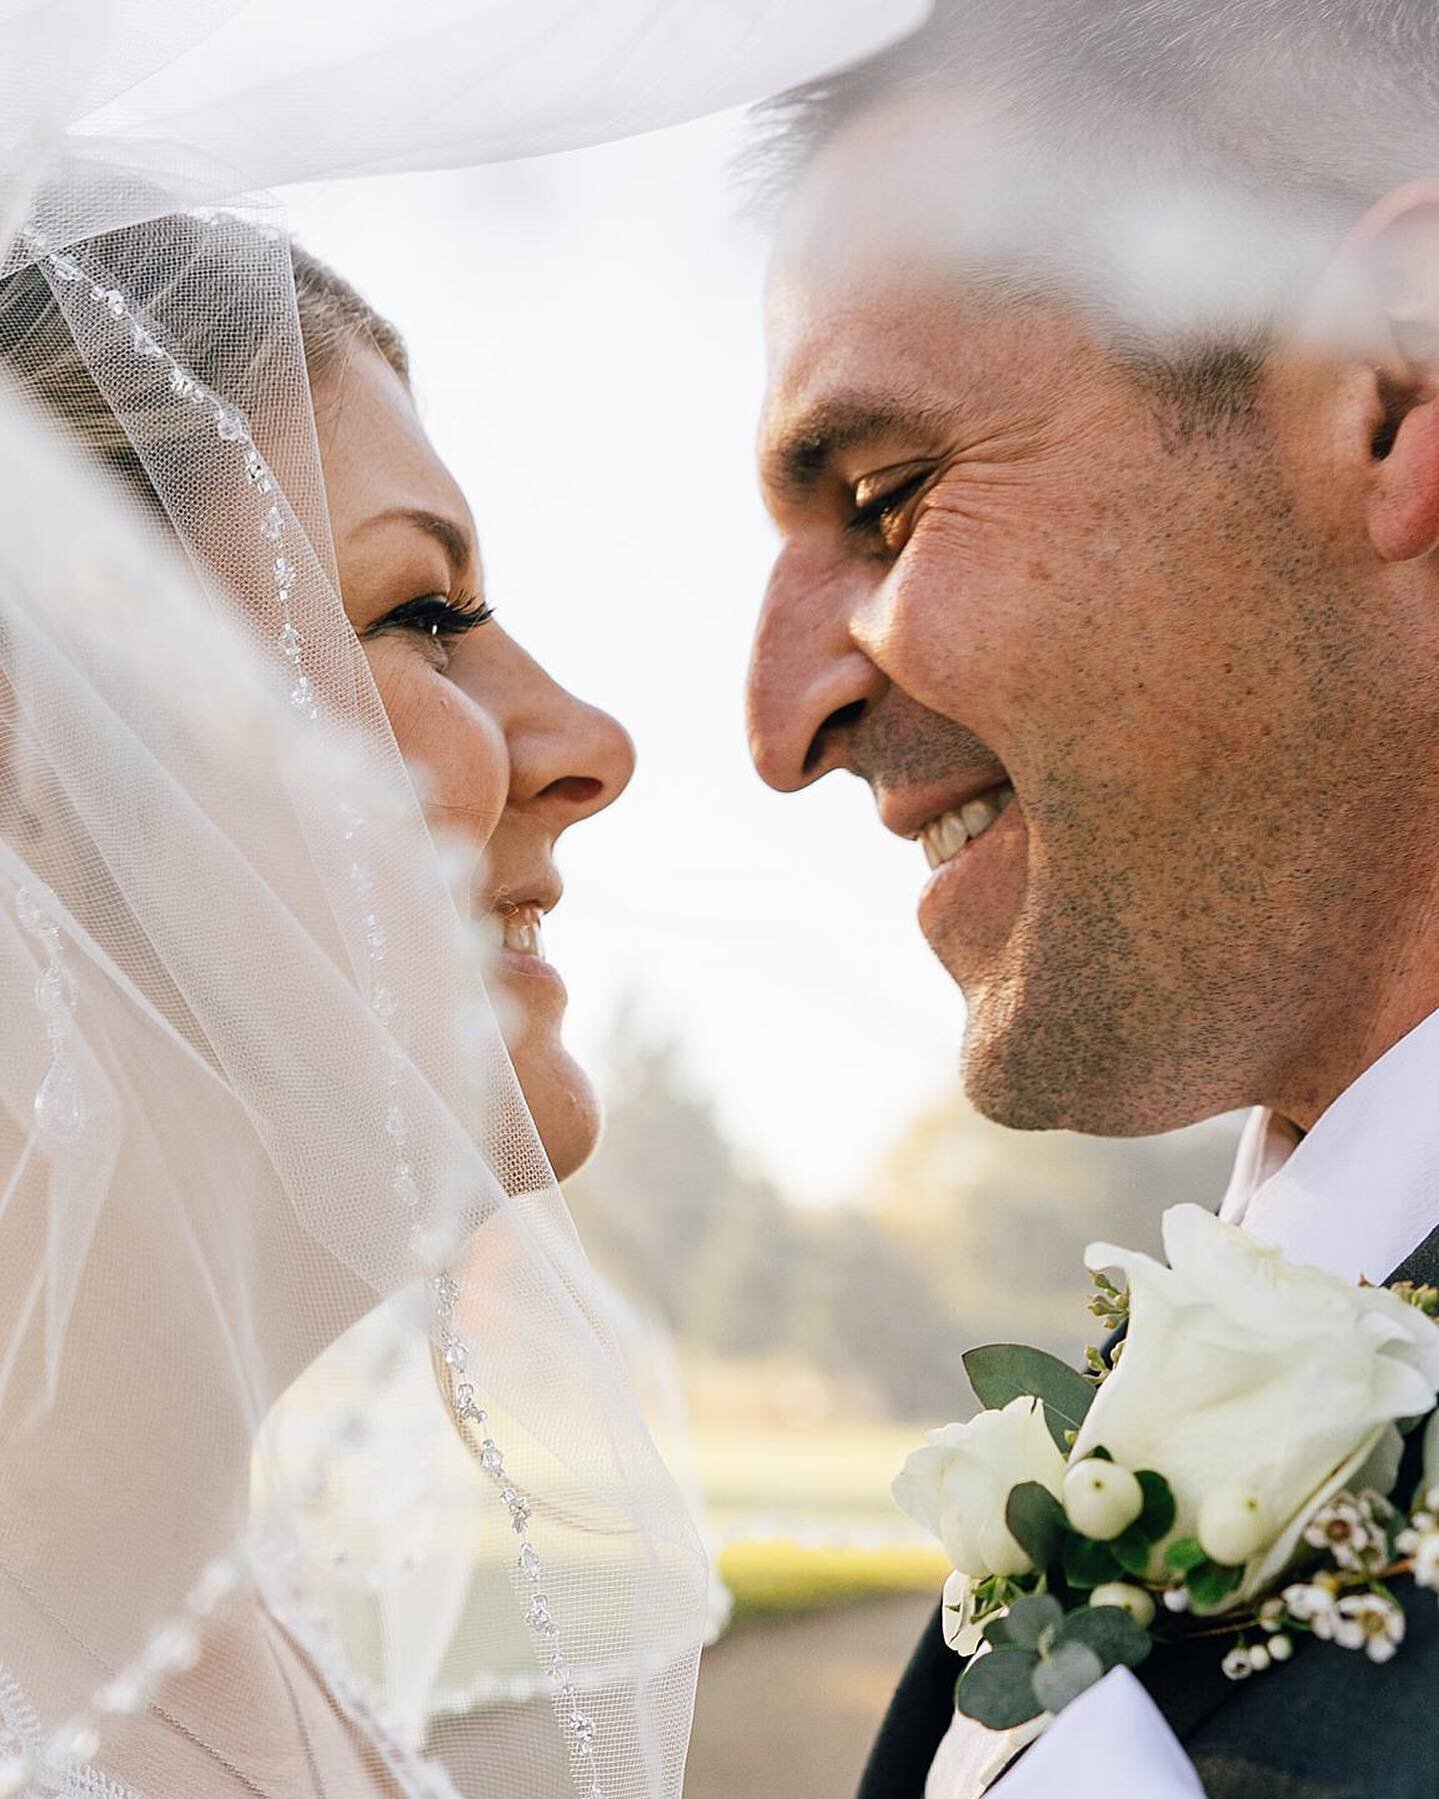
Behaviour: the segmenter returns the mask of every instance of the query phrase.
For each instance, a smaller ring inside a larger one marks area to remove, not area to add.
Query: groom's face
[[[757,635],[750,687],[751,742],[762,775],[787,790],[844,768],[871,784],[884,826],[915,843],[919,924],[966,997],[965,1083],[981,1109],[1010,1124],[1125,1134],[1168,1128],[1275,1092],[1296,1039],[1342,985],[1376,876],[1355,865],[1368,760],[1352,701],[1375,671],[1343,555],[1316,525],[1279,446],[1291,401],[1262,394],[1252,417],[1186,431],[1064,303],[1027,300],[993,280],[971,282],[852,224],[861,177],[839,155],[800,197],[774,258],[768,316],[771,380],[760,445],[762,482],[781,540]]]

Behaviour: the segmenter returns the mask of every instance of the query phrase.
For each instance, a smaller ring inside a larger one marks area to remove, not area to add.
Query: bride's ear
[[[1439,546],[1439,181],[1425,180],[1396,189],[1369,211],[1341,252],[1357,280],[1351,291],[1364,314],[1372,376],[1365,504],[1367,533],[1375,551],[1384,561],[1399,562],[1425,556]]]

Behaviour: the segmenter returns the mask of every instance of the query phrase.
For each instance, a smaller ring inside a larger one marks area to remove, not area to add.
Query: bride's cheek
[[[377,687],[401,753],[415,777],[425,811],[434,823],[451,825],[481,845],[489,840],[503,811],[508,789],[508,754],[502,727],[487,710],[426,661],[412,654],[372,657]]]

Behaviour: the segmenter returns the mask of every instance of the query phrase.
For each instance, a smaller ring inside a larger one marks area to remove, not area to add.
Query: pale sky
[[[687,1064],[733,1134],[800,1199],[844,1197],[916,1112],[955,1080],[962,1002],[921,939],[913,912],[926,872],[920,850],[881,831],[866,789],[840,776],[801,796],[773,795],[751,770],[744,743],[741,693],[748,643],[775,539],[755,493],[752,445],[763,380],[761,292],[766,242],[743,218],[726,168],[742,129],[732,115],[612,146],[459,175],[396,177],[297,190],[289,196],[291,223],[305,243],[346,275],[405,332],[428,428],[467,491],[480,528],[490,596],[507,626],[567,685],[620,716],[638,742],[639,774],[621,802],[560,845],[568,894],[546,930],[547,948],[570,984],[573,1046],[595,1059],[623,996],[681,1039]]]

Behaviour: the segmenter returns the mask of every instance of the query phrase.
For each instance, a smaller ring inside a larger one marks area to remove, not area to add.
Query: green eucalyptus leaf
[[[1117,1538],[1112,1540],[1108,1546],[1115,1560],[1123,1572],[1131,1576],[1142,1578],[1147,1572],[1153,1548],[1151,1541],[1140,1532],[1137,1521]]]
[[[957,1711],[995,1730],[1005,1730],[1029,1721],[1045,1709],[1035,1695],[1032,1677],[1040,1659],[1034,1652],[1003,1646],[971,1661],[957,1684],[955,1702]]]
[[[1024,1482],[1012,1489],[1006,1502],[1005,1521],[1010,1532],[1039,1570],[1046,1570],[1060,1560],[1066,1526],[1065,1515],[1060,1502],[1039,1482]]]
[[[1062,1562],[1064,1579],[1068,1586],[1083,1591],[1119,1578],[1122,1571],[1112,1552],[1112,1546],[1069,1532],[1064,1542]]]
[[[1173,1527],[1176,1513],[1175,1500],[1168,1481],[1160,1474],[1151,1470],[1138,1471],[1137,1476],[1144,1498],[1143,1508],[1133,1528],[1141,1532],[1151,1545],[1166,1536]]]
[[[1082,1643],[1097,1655],[1106,1670],[1117,1665],[1135,1667],[1146,1658],[1152,1645],[1148,1632],[1121,1606],[1083,1606],[1067,1614],[1054,1639],[1054,1651],[1073,1643]]]
[[[1065,1433],[1078,1430],[1094,1396],[1094,1385],[1075,1369],[1048,1353],[1023,1345],[999,1344],[976,1347],[965,1354],[963,1361],[976,1397],[986,1409],[1000,1409],[1019,1396],[1032,1396],[1042,1401],[1047,1425],[1058,1449],[1067,1454],[1070,1446]]]
[[[1187,1575],[1209,1559],[1197,1537],[1190,1536],[1177,1539],[1166,1547],[1163,1559],[1170,1568],[1181,1575]]]
[[[1192,1604],[1204,1612],[1215,1609],[1239,1586],[1243,1575],[1243,1567],[1223,1565],[1207,1560],[1190,1572],[1186,1581]]]
[[[990,1620],[983,1628],[983,1637],[992,1647],[1009,1646],[1016,1646],[1010,1632],[1007,1613]]]
[[[1034,1694],[1046,1711],[1057,1713],[1101,1679],[1105,1670],[1099,1655],[1085,1643],[1068,1641],[1055,1648],[1052,1654],[1041,1660],[1031,1676]]]
[[[1064,1611],[1058,1600],[1047,1594],[1038,1594],[1019,1599],[1011,1608],[1007,1619],[1009,1639],[1017,1647],[1032,1650],[1037,1649],[1044,1631],[1057,1627],[1063,1621]]]

